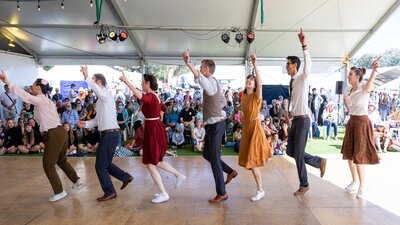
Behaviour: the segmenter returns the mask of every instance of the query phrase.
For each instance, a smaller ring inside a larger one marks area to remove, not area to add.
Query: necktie
[[[290,110],[291,102],[293,83],[294,79],[293,78],[290,80],[289,87],[289,99],[288,112]]]

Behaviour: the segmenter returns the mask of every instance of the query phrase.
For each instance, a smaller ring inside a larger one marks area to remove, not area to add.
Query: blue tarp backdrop
[[[262,88],[262,95],[264,100],[267,100],[267,104],[270,105],[273,98],[274,99],[278,99],[278,98],[281,94],[284,98],[288,98],[289,94],[288,86],[286,85],[263,85]]]
[[[84,88],[88,88],[87,83],[84,81],[65,81],[61,80],[60,83],[60,93],[64,96],[62,97],[67,98],[70,90],[70,86],[73,82],[76,86],[76,91],[78,91],[80,87]]]

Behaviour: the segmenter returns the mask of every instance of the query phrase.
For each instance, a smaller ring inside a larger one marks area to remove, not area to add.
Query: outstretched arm
[[[195,79],[197,79],[199,77],[199,73],[190,62],[190,59],[189,50],[188,50],[183,53],[183,60],[188,67],[191,71],[193,74]]]
[[[365,91],[368,92],[370,92],[372,90],[374,81],[375,81],[376,73],[376,71],[379,66],[379,61],[381,57],[378,57],[377,59],[373,61],[372,67],[372,71],[369,79],[366,85]]]
[[[119,79],[127,85],[137,97],[140,101],[141,100],[143,95],[142,96],[142,92],[137,89],[133,84],[133,83],[128,80],[124,73],[125,72],[122,72],[122,76]]]
[[[258,99],[262,99],[262,83],[261,76],[258,70],[257,65],[257,58],[256,53],[255,53],[251,55],[251,59],[255,72],[255,78],[257,86],[256,87],[256,95]]]
[[[309,53],[308,50],[305,34],[303,32],[302,27],[300,30],[300,33],[298,33],[298,37],[302,47],[304,59],[303,73],[306,78],[309,74],[311,67],[311,58]]]

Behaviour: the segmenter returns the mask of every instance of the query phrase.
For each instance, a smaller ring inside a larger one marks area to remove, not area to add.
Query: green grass
[[[338,140],[331,139],[329,140],[324,140],[322,137],[318,138],[314,138],[308,141],[306,147],[306,152],[312,154],[340,154],[341,149],[343,140],[344,132],[344,127],[339,127],[338,132]],[[202,156],[202,152],[194,152],[191,145],[185,145],[185,147],[181,149],[177,149],[177,156]],[[227,156],[234,156],[239,154],[234,152],[233,147],[222,147],[222,155]],[[40,154],[30,154],[28,155],[22,154],[19,156],[43,156]],[[17,154],[6,154],[2,156],[14,156]],[[87,156],[92,157],[96,154],[91,153]],[[169,150],[172,150],[171,146],[167,146]],[[228,137],[228,140],[231,140],[231,137]]]

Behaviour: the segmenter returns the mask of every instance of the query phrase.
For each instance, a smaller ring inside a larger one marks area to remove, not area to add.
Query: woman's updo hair
[[[350,70],[353,70],[358,77],[359,75],[359,81],[360,83],[363,79],[363,76],[366,72],[366,68],[359,68],[354,66],[350,68],[352,69]]]
[[[51,87],[50,86],[48,81],[44,79],[40,78],[39,78],[35,81],[35,85],[36,85],[40,86],[43,94],[48,95],[46,94],[51,93],[53,88]]]
[[[158,89],[158,85],[157,80],[155,76],[151,74],[145,74],[144,73],[143,78],[145,81],[146,82],[150,82],[150,87],[153,91],[157,91]]]

